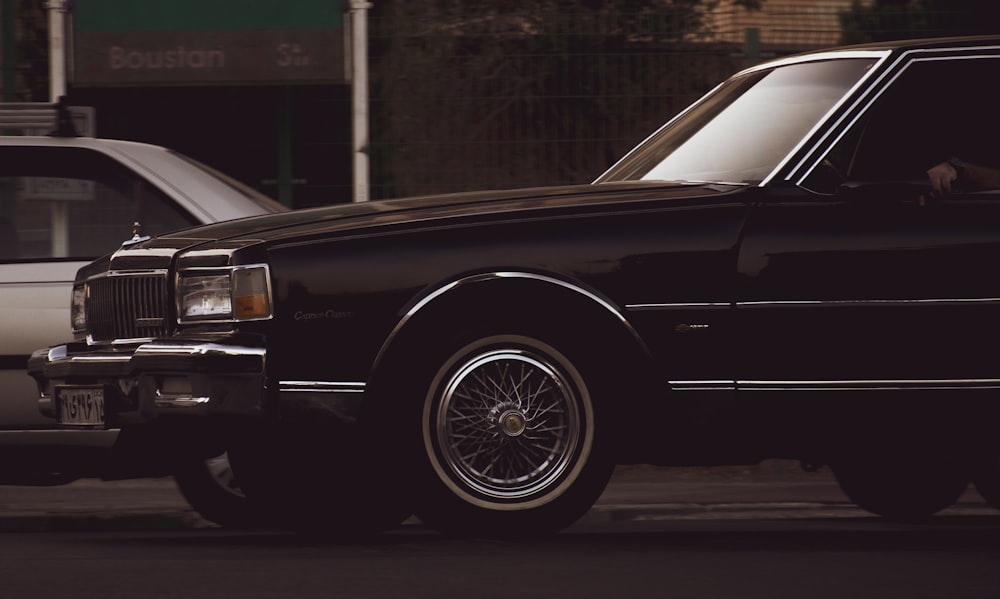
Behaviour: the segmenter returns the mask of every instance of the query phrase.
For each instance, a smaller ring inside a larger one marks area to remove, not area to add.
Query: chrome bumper
[[[169,414],[212,415],[217,414],[259,416],[264,403],[266,349],[246,345],[197,341],[152,341],[125,347],[92,347],[81,344],[68,344],[35,351],[29,360],[28,373],[35,378],[39,388],[39,409],[44,415],[55,418],[54,392],[57,385],[103,385],[109,396],[107,409],[109,426],[146,421]]]

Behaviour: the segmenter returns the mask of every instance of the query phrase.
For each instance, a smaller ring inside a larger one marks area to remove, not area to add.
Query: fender
[[[594,292],[574,283],[550,275],[521,271],[493,271],[464,276],[433,289],[414,299],[402,312],[402,317],[387,337],[379,351],[372,368],[373,372],[378,370],[378,366],[382,361],[385,354],[409,323],[432,304],[450,292],[475,284],[504,279],[526,280],[543,283],[574,294],[608,314],[621,325],[645,356],[651,355],[645,343],[623,313],[609,301]]]

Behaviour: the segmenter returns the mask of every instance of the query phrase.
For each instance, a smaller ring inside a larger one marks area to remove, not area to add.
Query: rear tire
[[[1000,456],[986,461],[986,463],[978,469],[974,476],[974,484],[977,490],[989,506],[1000,510]]]
[[[859,457],[832,465],[832,469],[841,488],[850,500],[863,509],[891,520],[906,522],[924,521],[940,511],[954,504],[968,487],[969,478],[956,460],[940,456],[890,459],[886,456],[873,456]]]
[[[585,359],[585,353],[568,354],[534,334],[494,334],[475,337],[465,343],[456,343],[438,353],[436,360],[423,371],[433,375],[415,387],[425,390],[419,418],[418,517],[429,525],[445,533],[467,536],[527,538],[554,533],[577,520],[589,510],[606,486],[614,465],[606,448],[597,396],[601,391],[596,374],[609,365]],[[561,347],[578,350],[580,345],[565,343]]]

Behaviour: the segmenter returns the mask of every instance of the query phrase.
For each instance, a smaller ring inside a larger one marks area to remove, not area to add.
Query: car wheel
[[[400,524],[412,514],[412,509],[397,487],[393,493],[387,491],[390,479],[368,456],[369,452],[355,444],[357,438],[316,421],[288,423],[284,426],[263,427],[255,434],[243,435],[230,451],[234,470],[246,495],[256,509],[269,515],[268,521],[279,527],[312,537],[350,539],[368,536]]]
[[[445,352],[427,389],[420,418],[423,464],[417,515],[425,523],[444,532],[466,536],[522,538],[548,534],[566,527],[588,511],[605,487],[614,466],[603,446],[593,383],[567,355],[539,338],[527,335],[494,335],[479,338]]]
[[[831,466],[837,481],[843,491],[852,502],[865,510],[892,520],[907,522],[913,522],[925,520],[955,503],[969,485],[969,480],[963,469],[957,466],[956,461],[944,458],[915,458],[892,460],[879,456],[873,456],[845,461]]]
[[[174,476],[178,489],[194,510],[207,520],[227,528],[247,528],[265,525],[265,517],[248,500],[245,494],[237,482],[230,464],[228,454],[224,453],[205,460],[191,460],[177,471]]]
[[[1000,509],[1000,456],[997,456],[979,468],[975,474],[974,479],[974,485],[987,504],[996,509]]]

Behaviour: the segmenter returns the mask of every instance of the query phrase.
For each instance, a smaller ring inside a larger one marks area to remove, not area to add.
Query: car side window
[[[132,235],[134,222],[141,222],[144,234],[155,235],[197,224],[196,220],[169,197],[130,169],[102,153],[84,148],[59,148],[35,146],[0,146],[0,261],[23,261],[64,259],[89,260],[112,251]]]
[[[1000,120],[996,117],[1000,98],[992,82],[1000,72],[1000,57],[952,58],[914,60],[902,70],[827,156],[823,169],[819,169],[805,186],[832,193],[832,185],[846,181],[897,181],[920,182],[927,180],[927,169],[953,157],[978,164],[1000,167]],[[836,181],[828,175],[837,172]],[[821,183],[817,180],[822,176],[827,178]]]

